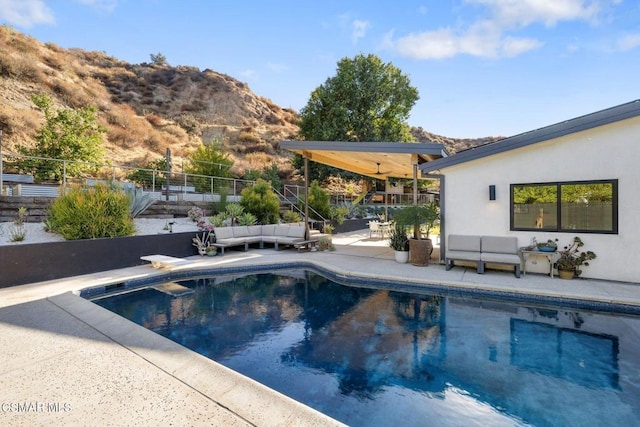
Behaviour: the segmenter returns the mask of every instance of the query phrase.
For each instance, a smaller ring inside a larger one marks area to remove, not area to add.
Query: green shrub
[[[268,224],[277,223],[279,216],[280,203],[277,195],[273,191],[269,182],[259,179],[255,184],[242,190],[241,195],[241,203],[246,212],[251,213],[257,217],[260,224]]]
[[[48,222],[52,231],[61,234],[65,239],[70,240],[126,236],[134,234],[135,228],[130,213],[129,197],[123,190],[101,184],[89,187],[76,187],[67,191],[53,202],[48,213]]]
[[[215,215],[209,218],[210,223],[215,227],[222,227],[224,226],[224,222],[228,219],[228,215],[224,212],[220,212]]]
[[[297,211],[290,210],[282,212],[282,216],[283,222],[288,223],[297,223],[302,221],[302,219],[300,215]]]
[[[238,218],[238,225],[242,226],[246,226],[255,225],[257,222],[257,217],[251,213],[247,212],[243,214]]]
[[[337,224],[342,225],[347,217],[350,211],[348,207],[342,206],[339,206],[335,207],[331,207],[330,210],[330,219],[336,220]]]
[[[26,237],[27,232],[24,227],[24,223],[27,217],[28,212],[25,207],[20,207],[17,213],[17,217],[14,219],[13,224],[9,229],[12,242],[24,241]]]
[[[230,190],[227,186],[220,186],[218,190],[219,196],[219,202],[213,202],[212,209],[214,213],[226,212],[226,208],[228,195]]]
[[[226,205],[225,210],[227,217],[231,221],[231,225],[235,225],[238,223],[238,219],[244,214],[244,207],[237,203],[230,203]]]
[[[311,218],[318,220],[326,219],[330,217],[330,196],[328,192],[322,188],[317,181],[313,181],[308,190],[309,194],[309,214]],[[299,206],[300,210],[304,211],[304,197]]]

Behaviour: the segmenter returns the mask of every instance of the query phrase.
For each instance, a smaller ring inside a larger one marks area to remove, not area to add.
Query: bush
[[[302,221],[302,219],[300,215],[297,211],[290,210],[282,212],[282,216],[283,222],[288,223],[297,223]]]
[[[56,199],[52,204],[49,210],[47,222],[53,231],[62,235],[65,239],[70,240],[126,236],[133,235],[135,230],[129,207],[129,196],[122,190],[101,184],[89,187],[79,187],[73,188]]]
[[[330,194],[322,188],[317,181],[313,181],[308,191],[309,193],[309,214],[311,218],[318,220],[322,220],[330,217]],[[304,211],[304,198],[299,206],[300,211]]]
[[[241,193],[241,203],[246,212],[251,213],[257,217],[259,223],[264,224],[268,224],[277,223],[279,216],[280,203],[278,197],[272,190],[270,183],[260,179],[253,186],[243,189]]]

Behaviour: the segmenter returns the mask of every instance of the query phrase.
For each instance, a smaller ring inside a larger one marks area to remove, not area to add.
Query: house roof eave
[[[516,149],[540,142],[553,139],[631,118],[640,116],[640,99],[630,102],[548,126],[520,134],[487,144],[462,151],[449,157],[445,157],[420,165],[420,170],[424,174],[456,165]]]

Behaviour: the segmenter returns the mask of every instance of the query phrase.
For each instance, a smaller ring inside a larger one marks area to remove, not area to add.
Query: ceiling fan
[[[393,171],[380,171],[380,167],[381,163],[377,162],[377,170],[375,174],[376,175],[386,175],[392,172]]]

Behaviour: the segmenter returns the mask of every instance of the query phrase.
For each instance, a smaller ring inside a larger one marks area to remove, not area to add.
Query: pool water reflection
[[[317,274],[298,269],[267,274],[192,279],[175,284],[154,286],[120,295],[97,299],[96,303],[349,425],[538,425],[543,426],[640,425],[640,376],[636,368],[640,354],[640,318],[546,307],[521,306],[516,303],[427,294],[409,294],[386,289],[371,289],[340,285]]]

